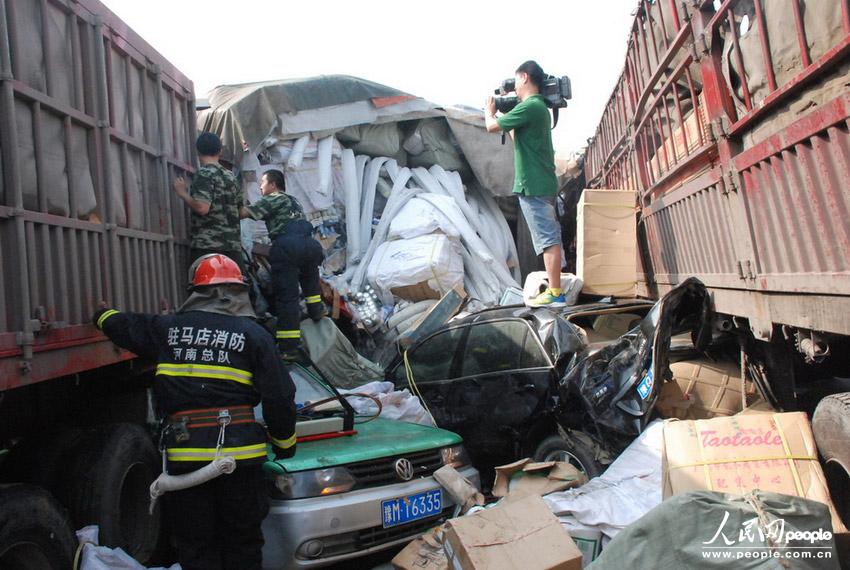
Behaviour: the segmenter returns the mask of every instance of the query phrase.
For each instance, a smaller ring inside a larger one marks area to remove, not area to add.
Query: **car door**
[[[433,417],[438,427],[454,431],[456,425],[463,422],[462,411],[452,404],[453,392],[452,382],[457,375],[457,370],[462,352],[462,342],[469,326],[459,326],[441,330],[419,342],[407,352],[401,362],[394,368],[389,376],[398,388],[406,387],[413,393],[421,396]]]
[[[550,394],[553,366],[538,337],[528,322],[522,319],[501,319],[490,321],[482,321],[440,331],[411,348],[407,355],[409,374],[403,362],[389,375],[399,386],[409,386],[411,392],[420,394],[440,427],[454,431],[463,437],[471,453],[482,458],[494,456],[511,456],[516,440],[523,434],[529,422],[543,409]]]
[[[477,323],[471,326],[464,343],[464,352],[457,375],[452,384],[455,391],[452,400],[456,406],[472,410],[470,421],[461,435],[474,443],[477,454],[495,457],[511,455],[529,426],[546,407],[553,390],[552,382],[553,366],[538,337],[528,322],[522,319],[505,319]]]

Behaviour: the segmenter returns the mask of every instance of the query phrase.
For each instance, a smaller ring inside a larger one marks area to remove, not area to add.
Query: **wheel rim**
[[[149,488],[153,480],[150,470],[145,463],[135,463],[128,468],[122,480],[119,508],[120,515],[119,526],[121,534],[121,541],[128,553],[135,557],[150,544],[151,540],[149,529]]]
[[[0,568],[13,568],[23,570],[52,570],[54,567],[51,563],[48,557],[37,543],[29,541],[21,541],[13,544],[0,553]]]
[[[571,452],[564,450],[554,450],[545,455],[543,459],[544,462],[554,461],[568,463],[575,467],[584,474],[588,475],[587,470],[581,461]]]

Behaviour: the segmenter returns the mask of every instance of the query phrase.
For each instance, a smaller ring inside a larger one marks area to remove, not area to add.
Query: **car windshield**
[[[296,390],[295,400],[297,409],[301,409],[304,405],[328,399],[336,399],[336,395],[324,384],[314,370],[295,364],[287,367]],[[320,415],[336,415],[343,409],[341,404],[337,402],[329,402],[321,407]],[[255,416],[259,421],[264,421],[262,402],[255,409]]]
[[[332,391],[326,387],[322,381],[317,376],[314,371],[299,365],[294,365],[289,367],[289,372],[296,389],[296,405],[300,407],[303,404],[336,397]]]

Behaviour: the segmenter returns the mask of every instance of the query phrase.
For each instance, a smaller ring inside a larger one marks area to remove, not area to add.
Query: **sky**
[[[559,154],[580,151],[595,131],[605,105],[622,70],[628,35],[639,0],[571,0],[505,3],[470,0],[414,2],[374,0],[346,1],[330,0],[100,0],[194,82],[197,98],[203,98],[217,85],[345,73],[378,82],[443,105],[462,104],[482,108],[486,97],[525,60],[534,58],[548,74],[571,77],[573,98],[562,111],[552,139]]]

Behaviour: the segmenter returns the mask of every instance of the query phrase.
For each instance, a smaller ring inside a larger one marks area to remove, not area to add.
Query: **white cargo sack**
[[[460,233],[453,223],[437,208],[431,203],[419,197],[413,197],[390,222],[389,236],[390,240],[415,238],[422,235],[431,234],[439,231],[453,238],[460,238]],[[448,196],[434,194],[433,199],[445,204],[445,208],[455,208],[460,216],[460,211],[452,198]]]
[[[546,495],[544,499],[552,511],[567,528],[576,523],[601,531],[607,538],[612,538],[661,502],[662,475],[661,460],[662,449],[663,421],[655,420],[646,427],[644,431],[608,468],[604,473],[580,487]]]
[[[459,244],[445,235],[439,234],[430,234],[409,239],[384,242],[378,247],[367,270],[367,279],[382,291],[389,292],[392,288],[413,285],[426,281],[428,286],[442,295],[456,285],[462,283],[464,276],[464,270]]]
[[[523,296],[526,302],[534,298],[546,288],[548,287],[548,277],[546,271],[536,271],[528,274],[523,287]],[[571,306],[576,304],[583,285],[582,280],[575,275],[570,273],[561,273],[561,288],[565,298],[566,305]]]
[[[377,398],[381,403],[380,417],[392,420],[396,420],[430,426],[435,425],[431,417],[422,405],[419,399],[406,389],[396,390],[392,382],[374,381],[350,390],[339,390],[343,394],[369,394]],[[358,415],[372,415],[378,412],[377,405],[371,399],[365,398],[349,397],[348,400]]]

